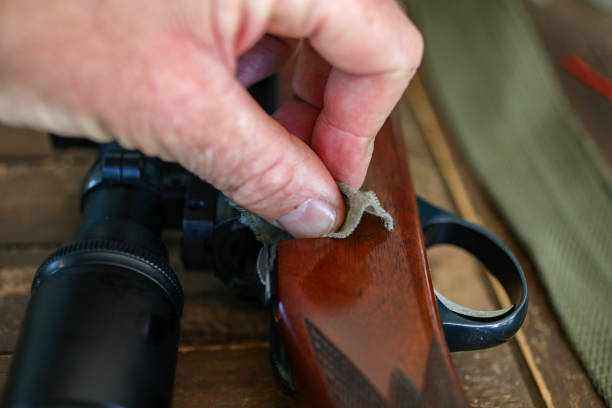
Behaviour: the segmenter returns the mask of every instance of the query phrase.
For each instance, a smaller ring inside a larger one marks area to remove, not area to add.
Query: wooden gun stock
[[[395,219],[395,231],[385,231],[377,218],[366,216],[352,236],[344,240],[322,239],[282,241],[278,249],[277,272],[277,300],[274,315],[287,356],[287,364],[302,407],[456,407],[469,405],[451,361],[438,315],[433,288],[429,273],[424,240],[407,163],[407,157],[398,121],[388,120],[377,137],[374,153],[364,188],[376,192],[383,206]]]

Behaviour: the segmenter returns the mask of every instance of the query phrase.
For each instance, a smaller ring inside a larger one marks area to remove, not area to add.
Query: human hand
[[[215,186],[234,201],[269,220],[276,221],[295,237],[318,237],[338,227],[343,219],[344,205],[334,179],[358,188],[362,184],[371,156],[374,137],[420,64],[422,49],[421,35],[393,0],[109,0],[101,2],[77,0],[3,0],[0,5],[0,121],[68,135],[84,135],[98,141],[117,140],[122,146],[179,163]],[[244,88],[276,71],[298,42],[290,39],[305,39],[299,53],[293,78],[294,98],[280,107],[272,117],[264,113]]]

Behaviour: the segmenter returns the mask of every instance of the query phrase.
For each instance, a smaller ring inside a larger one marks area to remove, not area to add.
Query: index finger
[[[316,121],[312,137],[312,146],[336,180],[358,187],[362,184],[372,152],[373,139],[405,89],[421,61],[423,48],[422,36],[394,0],[377,1],[373,0],[290,0],[277,3],[272,12],[269,31],[280,36],[307,37],[315,50],[333,66],[328,78],[322,102],[322,109]]]

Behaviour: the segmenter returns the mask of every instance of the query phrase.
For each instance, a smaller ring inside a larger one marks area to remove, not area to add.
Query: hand
[[[85,135],[97,141],[117,140],[124,147],[138,149],[148,155],[176,161],[204,179],[238,203],[269,220],[275,220],[296,237],[320,236],[340,226],[344,216],[343,202],[333,179],[358,188],[362,184],[372,152],[373,138],[396,103],[421,61],[422,37],[394,0],[105,0],[3,0],[0,9],[0,121],[71,135]],[[293,79],[294,99],[282,105],[272,118],[263,113],[244,87],[275,72],[299,42],[303,38]]]

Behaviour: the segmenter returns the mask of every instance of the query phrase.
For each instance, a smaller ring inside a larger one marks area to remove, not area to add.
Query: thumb
[[[158,146],[152,146],[153,153],[177,160],[186,168],[210,183],[238,204],[270,221],[276,221],[291,234],[297,238],[318,237],[333,231],[342,223],[344,214],[344,203],[332,176],[312,149],[262,110],[240,83],[223,69],[219,69],[214,81],[200,80],[198,75],[182,75],[165,91],[160,112],[152,118],[154,128],[147,133],[157,136]],[[209,74],[212,67],[208,65]]]

